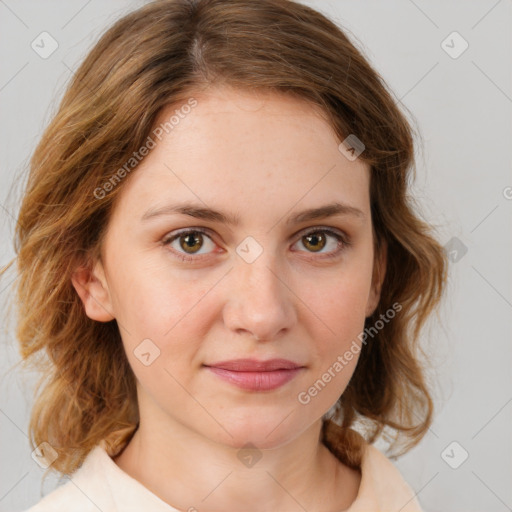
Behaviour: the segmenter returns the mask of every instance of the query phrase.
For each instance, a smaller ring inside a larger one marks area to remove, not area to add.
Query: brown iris
[[[308,242],[304,242],[304,245],[309,249],[308,245],[311,245],[311,249],[314,253],[324,248],[326,243],[326,238],[324,233],[318,232],[315,233],[311,233],[302,237]]]
[[[180,237],[180,246],[187,252],[192,254],[199,250],[203,243],[202,236],[201,232],[190,232]],[[199,245],[199,247],[196,246]]]

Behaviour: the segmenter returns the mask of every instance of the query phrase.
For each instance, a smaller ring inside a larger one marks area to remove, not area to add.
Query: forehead
[[[244,205],[292,207],[295,202],[302,201],[304,206],[317,206],[308,203],[328,200],[356,204],[358,208],[365,209],[368,205],[369,168],[360,159],[351,162],[338,150],[339,140],[320,109],[301,99],[270,92],[248,92],[223,87],[191,95],[196,102],[194,108],[181,108],[191,102],[176,103],[163,109],[155,123],[154,133],[160,126],[160,138],[154,137],[156,145],[134,171],[123,193],[131,202],[146,204],[173,197],[185,200],[199,200],[210,206],[213,201],[239,209]]]

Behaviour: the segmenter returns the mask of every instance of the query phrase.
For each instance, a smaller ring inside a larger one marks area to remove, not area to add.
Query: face
[[[155,147],[126,180],[111,217],[102,249],[102,261],[95,264],[92,277],[80,285],[80,273],[72,279],[90,318],[99,321],[117,320],[128,360],[136,376],[141,417],[151,409],[163,420],[224,444],[241,447],[248,442],[265,449],[289,442],[321,419],[342,394],[356,367],[364,321],[377,306],[380,284],[374,277],[374,250],[369,195],[369,167],[359,159],[351,161],[338,150],[339,140],[317,109],[300,100],[267,93],[251,93],[219,88],[194,96],[198,104],[155,143]],[[170,118],[179,105],[163,111],[156,125]],[[338,358],[350,350],[354,356],[342,364]],[[322,212],[318,209],[334,204],[347,206]]]

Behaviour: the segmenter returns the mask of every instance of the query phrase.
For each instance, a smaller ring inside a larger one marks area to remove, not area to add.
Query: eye
[[[340,233],[331,229],[323,228],[316,228],[304,234],[303,234],[297,243],[301,243],[309,253],[317,253],[322,255],[322,257],[336,257],[345,247],[350,245],[348,238]],[[327,251],[323,251],[326,247]]]
[[[184,261],[196,261],[206,257],[216,246],[211,237],[206,231],[200,228],[194,228],[180,231],[162,240],[163,245],[170,246],[178,258]],[[302,243],[308,253],[318,254],[323,258],[333,258],[339,255],[350,243],[348,237],[329,228],[316,228],[304,234],[296,243]]]
[[[190,229],[179,232],[167,238],[162,241],[163,244],[171,246],[179,258],[185,261],[191,261],[197,259],[193,256],[205,254],[198,252],[206,245],[207,250],[210,243],[210,249],[215,249],[215,244],[209,235],[203,230],[196,228],[192,230]]]

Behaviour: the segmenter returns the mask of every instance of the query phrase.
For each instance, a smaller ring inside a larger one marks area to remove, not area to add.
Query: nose
[[[225,326],[240,336],[253,336],[259,341],[274,341],[289,332],[298,319],[295,306],[297,299],[293,292],[281,267],[277,266],[273,256],[264,251],[256,261],[249,263],[239,259],[230,274],[229,283],[227,283],[229,297],[226,302],[223,312]]]

